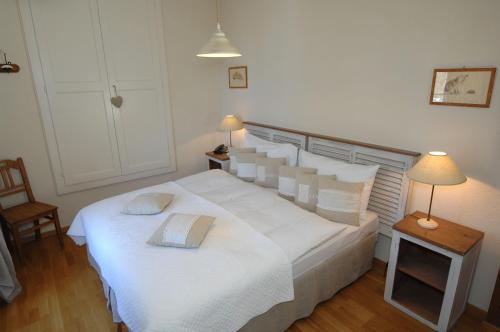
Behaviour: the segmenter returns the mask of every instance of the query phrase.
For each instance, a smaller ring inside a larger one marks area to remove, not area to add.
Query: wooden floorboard
[[[11,304],[0,304],[0,331],[10,332],[31,331],[116,331],[116,327],[106,306],[106,302],[100,281],[96,273],[88,263],[85,247],[78,247],[69,238],[65,237],[65,249],[61,250],[55,237],[48,237],[25,245],[26,261],[22,267],[16,261],[18,276],[23,286],[23,293]],[[288,330],[292,332],[347,331],[431,331],[427,327],[383,301],[384,280],[383,267],[377,266],[355,282],[342,290],[330,300],[318,305],[310,317],[298,321]],[[474,315],[465,314],[460,319],[452,331],[491,331]]]

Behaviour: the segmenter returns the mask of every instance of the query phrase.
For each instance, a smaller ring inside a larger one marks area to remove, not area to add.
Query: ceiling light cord
[[[217,26],[218,30],[221,30],[220,24],[220,20],[219,5],[219,0],[216,0],[216,10]]]

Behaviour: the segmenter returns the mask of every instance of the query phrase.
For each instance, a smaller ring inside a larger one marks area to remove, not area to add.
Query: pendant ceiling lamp
[[[219,17],[219,2],[220,1],[216,0],[217,22],[217,30],[213,34],[209,40],[200,50],[197,55],[198,57],[219,58],[239,57],[241,54],[238,49],[231,44],[221,29]]]

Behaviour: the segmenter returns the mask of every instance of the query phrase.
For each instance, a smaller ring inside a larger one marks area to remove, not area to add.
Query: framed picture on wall
[[[461,68],[459,69],[434,69],[433,79],[430,100],[430,104],[439,105],[455,106],[474,107],[489,108],[495,79],[496,68]]]
[[[239,66],[235,67],[229,67],[228,71],[229,77],[229,88],[248,88],[247,70],[247,66]]]

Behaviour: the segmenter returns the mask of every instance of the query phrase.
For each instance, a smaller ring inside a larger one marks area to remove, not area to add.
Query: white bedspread
[[[257,185],[243,181],[221,170],[213,170],[186,177],[176,181],[180,185],[192,192],[197,194],[223,207],[230,212],[239,217],[255,229],[269,238],[283,249],[292,263],[307,253],[335,236],[345,229],[347,225],[332,222],[297,206],[283,198],[279,197],[276,193],[265,189]]]
[[[81,244],[86,242],[92,255],[100,267],[102,276],[112,288],[116,296],[119,315],[132,331],[236,331],[250,319],[265,312],[278,303],[293,300],[293,286],[291,262],[281,248],[272,241],[223,208],[188,191],[175,183],[166,183],[117,196],[93,204],[81,210],[67,233]],[[188,249],[157,247],[146,244],[147,240],[171,212],[211,215],[217,217],[200,248]],[[139,193],[161,191],[175,194],[175,200],[162,214],[151,216],[132,216],[119,213],[124,205]]]

